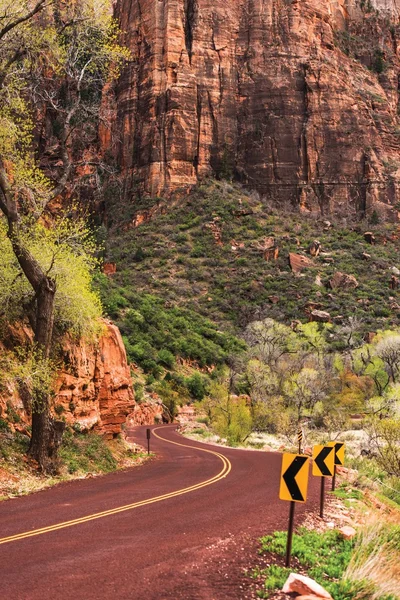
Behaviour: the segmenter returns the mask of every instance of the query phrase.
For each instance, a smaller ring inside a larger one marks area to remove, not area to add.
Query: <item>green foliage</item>
[[[235,337],[220,331],[217,326],[192,310],[178,306],[172,306],[158,296],[130,291],[126,288],[114,288],[106,278],[97,275],[96,283],[105,306],[116,319],[124,338],[129,360],[138,364],[147,372],[159,375],[158,365],[170,369],[174,368],[175,358],[179,357],[193,361],[200,367],[222,364],[231,351],[240,351],[245,345]]]
[[[361,600],[369,600],[375,588],[371,582],[352,580],[343,577],[352,557],[354,542],[345,540],[338,532],[330,531],[321,534],[301,527],[298,534],[293,535],[292,556],[298,559],[302,567],[307,569],[308,576],[314,579],[324,587],[337,600],[353,600],[357,597]],[[282,587],[290,570],[273,564],[263,571],[255,574],[265,576],[265,584],[263,588],[268,591]],[[284,556],[286,551],[287,532],[277,532],[261,539],[261,547],[262,551]],[[260,590],[260,597],[268,598],[269,596]]]
[[[92,338],[100,333],[99,318],[103,312],[98,295],[92,290],[92,274],[97,262],[94,257],[95,246],[92,235],[82,220],[75,221],[61,217],[50,230],[39,224],[33,224],[25,230],[23,236],[24,242],[46,273],[56,280],[57,288],[55,302],[55,326],[61,332],[68,332],[77,337]],[[34,299],[34,293],[19,266],[6,233],[4,220],[0,219],[0,249],[3,259],[0,265],[0,301],[4,311],[0,313],[0,317],[9,321],[25,316],[26,308]]]
[[[117,469],[117,463],[103,438],[95,434],[86,434],[74,433],[70,430],[67,430],[64,435],[62,444],[59,453],[60,458],[65,464],[70,473],[85,473],[89,472],[98,473],[106,473]]]
[[[206,378],[199,373],[194,373],[191,377],[186,380],[186,386],[192,398],[196,400],[202,400],[207,393],[208,382]]]
[[[0,417],[0,432],[6,432],[10,431],[9,422],[4,419]]]
[[[109,302],[112,316],[116,317],[124,307],[115,306],[134,277],[136,292],[161,297],[171,306],[177,306],[201,315],[219,326],[224,331],[240,331],[259,314],[285,326],[299,319],[304,329],[304,344],[310,348],[314,341],[320,346],[314,350],[321,352],[336,348],[340,350],[359,345],[367,332],[400,324],[399,316],[392,306],[389,284],[392,266],[397,266],[400,246],[392,226],[380,222],[371,226],[379,242],[373,247],[365,241],[363,224],[347,225],[333,218],[331,228],[323,231],[320,221],[294,213],[282,214],[239,186],[216,181],[203,184],[172,208],[153,198],[153,205],[159,206],[150,221],[131,229],[113,229],[107,243],[107,257],[118,264],[118,269],[104,297],[105,305]],[[312,265],[302,271],[302,277],[296,277],[291,271],[288,259],[289,251],[307,255],[307,248],[313,239],[319,239],[331,262],[326,261],[322,255],[312,259]],[[360,285],[354,290],[330,290],[329,281],[336,271],[354,274]],[[308,323],[307,304],[310,300],[331,314],[333,325]],[[273,236],[280,252],[277,260],[266,262],[262,248],[266,236]],[[217,245],[209,224],[214,222],[221,233],[222,245]],[[145,253],[140,262],[135,259],[138,247]],[[315,286],[316,275],[320,275],[323,286]],[[371,259],[365,260],[363,253],[369,254]],[[380,243],[381,238],[387,240],[385,245]],[[276,296],[279,302],[270,301]]]

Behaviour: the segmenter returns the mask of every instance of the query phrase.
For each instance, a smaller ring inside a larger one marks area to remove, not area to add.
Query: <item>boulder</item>
[[[353,539],[356,535],[357,533],[355,529],[352,527],[347,525],[342,527],[338,530],[341,535],[345,540],[349,540]]]
[[[308,258],[302,255],[297,254],[293,253],[289,253],[289,261],[291,268],[294,273],[299,273],[304,269],[309,267],[312,265],[312,261]]]
[[[105,262],[103,266],[103,273],[106,275],[111,275],[116,273],[117,269],[116,264],[114,263]]]
[[[291,573],[288,578],[283,587],[282,590],[285,594],[296,593],[303,595],[308,595],[315,596],[318,598],[324,598],[328,600],[332,600],[332,597],[322,586],[312,579],[303,575]]]
[[[355,289],[359,286],[358,282],[354,276],[350,275],[337,271],[333,277],[330,281],[330,285],[332,289]]]
[[[313,310],[310,315],[310,320],[313,322],[320,322],[325,323],[330,322],[331,318],[331,316],[329,312],[318,310]]]
[[[309,252],[311,256],[316,257],[320,254],[321,250],[321,244],[318,240],[314,240],[310,245],[308,248],[308,252]]]
[[[315,285],[319,286],[317,287],[322,287],[323,285],[321,278],[322,277],[318,274],[315,279]]]
[[[277,247],[273,247],[264,251],[264,260],[265,258],[266,262],[270,262],[274,260],[277,260],[279,255],[279,248]]]

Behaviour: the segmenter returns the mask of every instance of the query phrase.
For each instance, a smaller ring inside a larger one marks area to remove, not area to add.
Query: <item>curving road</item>
[[[0,600],[64,600],[142,599],[222,600],[251,598],[250,584],[241,571],[251,563],[258,536],[274,530],[286,528],[289,504],[278,500],[281,454],[235,450],[205,445],[184,438],[176,433],[175,426],[153,427],[152,448],[158,457],[142,467],[115,473],[103,477],[66,483],[47,491],[0,503]],[[317,510],[319,492],[316,478],[310,480],[309,501],[296,507],[296,523],[307,510]],[[128,433],[133,440],[145,445],[146,428],[135,428]]]

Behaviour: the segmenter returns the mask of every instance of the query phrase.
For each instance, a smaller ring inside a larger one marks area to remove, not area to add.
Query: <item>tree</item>
[[[304,367],[298,372],[292,374],[284,383],[284,395],[288,405],[296,408],[298,424],[307,413],[312,413],[313,409],[317,402],[322,401],[325,396],[325,392],[326,384],[324,380],[323,374],[312,368]]]
[[[1,28],[0,33],[0,209],[7,220],[7,234],[20,269],[34,292],[34,316],[33,323],[35,351],[44,361],[49,359],[52,346],[55,298],[57,291],[57,280],[50,269],[46,268],[31,250],[29,233],[36,227],[50,201],[63,193],[82,157],[82,148],[74,147],[75,131],[85,123],[91,123],[98,117],[102,87],[110,74],[115,75],[118,64],[126,55],[116,42],[116,29],[110,17],[106,6],[87,0],[68,6],[61,1],[38,0],[34,6],[27,0],[15,6],[7,0],[0,2]],[[29,452],[44,472],[53,470],[63,427],[51,418],[49,393],[45,390],[38,393],[32,405],[32,434]],[[45,175],[40,162],[40,140],[34,126],[34,117],[50,114],[57,127],[56,160],[49,164]]]

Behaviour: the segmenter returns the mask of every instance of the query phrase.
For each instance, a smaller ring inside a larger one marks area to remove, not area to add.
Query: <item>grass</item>
[[[62,444],[59,452],[59,456],[64,466],[70,474],[79,473],[106,473],[116,470],[118,464],[110,449],[106,444],[101,436],[92,433],[87,435],[83,434],[77,434],[69,430],[64,434]]]
[[[384,599],[397,600],[400,586],[400,526],[393,525],[376,520],[376,521],[361,529],[357,537],[353,554],[345,573],[344,577],[350,580],[359,580],[368,581],[371,586],[370,600],[379,600]]]
[[[397,528],[384,527],[374,538],[373,529],[368,529],[368,534],[364,532],[354,541],[345,540],[337,531],[328,531],[321,533],[302,528],[293,536],[292,557],[297,563],[296,571],[300,571],[318,582],[337,600],[397,600],[395,582],[398,586],[398,536]],[[253,572],[253,576],[265,580],[258,593],[259,598],[268,598],[272,591],[281,589],[289,574],[292,570],[275,563],[262,570],[258,569]],[[277,557],[281,563],[280,557],[285,556],[287,532],[277,532],[261,539],[261,552]],[[386,545],[381,546],[384,540]]]

